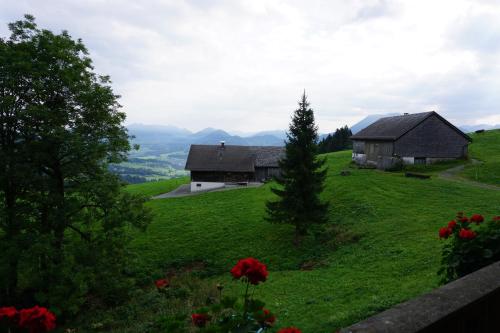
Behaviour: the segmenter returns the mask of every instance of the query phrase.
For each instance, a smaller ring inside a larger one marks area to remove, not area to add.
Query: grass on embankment
[[[472,180],[496,185],[500,186],[500,129],[496,130],[492,130],[481,133],[473,133],[469,135],[473,138],[473,142],[470,147],[470,157],[478,160],[482,162],[481,164],[473,164],[467,166],[463,173],[464,176]]]
[[[158,195],[169,192],[175,189],[181,185],[189,182],[189,177],[184,177],[174,178],[167,180],[163,180],[129,185],[125,187],[126,191],[131,194],[138,194],[142,195],[146,197],[150,197]]]
[[[252,255],[268,265],[270,271],[269,280],[257,288],[256,295],[266,301],[267,307],[276,313],[280,325],[297,325],[304,332],[330,332],[337,328],[348,325],[436,287],[442,242],[437,237],[437,229],[455,216],[455,212],[480,213],[490,216],[500,212],[500,192],[476,188],[462,183],[451,182],[433,177],[427,180],[404,177],[402,173],[390,173],[373,170],[350,169],[352,175],[340,176],[339,171],[349,166],[351,152],[327,154],[328,178],[323,198],[331,203],[330,222],[345,231],[340,237],[344,244],[337,247],[335,241],[319,244],[308,238],[300,248],[292,247],[293,227],[285,225],[274,225],[264,221],[265,201],[273,197],[270,191],[271,184],[256,188],[207,193],[195,196],[150,201],[146,204],[152,209],[155,217],[147,232],[135,234],[134,247],[139,254],[138,269],[153,274],[159,274],[168,267],[203,261],[212,282],[223,281],[227,286],[225,292],[235,294],[241,292],[241,284],[231,281],[228,271],[238,259]],[[158,195],[160,188],[150,189],[147,184],[139,191],[137,184],[133,191]],[[307,271],[299,269],[305,264],[318,264],[315,269]],[[161,312],[161,308],[143,310]],[[161,193],[169,191],[162,187]],[[358,241],[348,241],[359,237]]]

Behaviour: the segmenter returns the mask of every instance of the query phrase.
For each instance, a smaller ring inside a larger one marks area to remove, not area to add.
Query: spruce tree
[[[309,106],[305,91],[299,103],[299,108],[295,111],[289,129],[285,148],[286,152],[285,157],[280,161],[281,175],[276,180],[280,186],[271,190],[279,199],[267,202],[267,220],[273,223],[287,223],[295,226],[295,244],[298,245],[302,236],[306,235],[311,225],[327,222],[327,213],[328,205],[320,200],[319,196],[323,189],[326,173],[324,166],[325,160],[318,157],[318,136],[313,111]]]

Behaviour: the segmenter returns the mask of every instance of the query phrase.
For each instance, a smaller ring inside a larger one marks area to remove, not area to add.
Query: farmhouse
[[[191,175],[191,190],[192,192],[223,187],[227,184],[246,184],[250,182],[261,182],[271,178],[280,174],[280,169],[278,163],[280,159],[284,154],[284,147],[268,146],[248,146],[226,145],[222,141],[220,145],[191,145],[185,169],[190,171]]]
[[[471,141],[471,138],[434,111],[382,118],[351,137],[353,144],[353,153],[352,158],[357,164],[374,166],[380,169],[388,169],[400,163],[407,164],[429,164],[439,161],[466,158],[468,153],[468,145]]]

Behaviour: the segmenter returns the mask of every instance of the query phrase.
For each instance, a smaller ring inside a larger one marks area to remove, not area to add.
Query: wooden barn
[[[280,159],[284,154],[284,147],[268,146],[248,146],[226,145],[222,141],[220,145],[191,145],[186,164],[185,169],[190,171],[191,177],[191,192],[205,190],[223,187],[227,184],[246,184],[250,182],[262,182],[275,176],[279,176],[280,170],[278,163]]]
[[[353,159],[357,164],[374,166],[380,169],[389,169],[400,163],[405,164],[430,164],[438,161],[467,158],[468,148],[471,138],[434,111],[382,118],[351,137],[353,144]]]

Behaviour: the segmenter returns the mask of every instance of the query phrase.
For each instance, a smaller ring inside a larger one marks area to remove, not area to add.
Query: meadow
[[[474,143],[470,146],[470,157],[481,162],[481,164],[472,164],[467,166],[463,174],[466,177],[473,180],[500,186],[500,130],[492,130],[490,131],[486,131],[482,133],[475,133],[471,135]]]
[[[217,283],[225,284],[225,294],[238,295],[241,291],[241,284],[231,280],[229,271],[239,258],[252,256],[266,263],[270,272],[268,281],[257,288],[255,292],[277,316],[279,326],[294,325],[301,328],[303,332],[332,332],[437,287],[439,279],[436,273],[439,267],[442,244],[438,236],[438,228],[453,218],[459,210],[469,215],[479,212],[489,218],[500,213],[500,191],[480,188],[466,183],[453,182],[437,177],[435,167],[431,168],[432,177],[425,180],[405,177],[403,172],[384,172],[376,170],[358,169],[350,163],[351,151],[325,154],[328,176],[322,198],[330,203],[330,221],[319,242],[308,236],[299,247],[292,246],[293,230],[292,226],[271,224],[265,220],[265,201],[273,198],[270,188],[275,185],[271,182],[261,187],[209,193],[188,197],[152,200],[147,203],[154,215],[154,221],[145,233],[133,233],[133,249],[137,252],[136,270],[143,274],[145,282],[161,277],[172,267],[195,272],[205,289]],[[96,317],[95,321],[113,321],[108,330],[119,332],[145,331],[159,314],[172,313],[172,303],[154,296],[156,290],[147,288],[128,304]],[[493,184],[500,170],[494,168],[500,160],[499,145],[500,131],[492,131],[473,143],[471,149],[473,156],[485,159],[479,180]],[[151,196],[169,191],[182,183],[188,182],[188,178],[177,179],[127,186],[127,191]],[[341,170],[349,170],[351,175],[341,176]],[[119,323],[117,318],[130,318]]]

